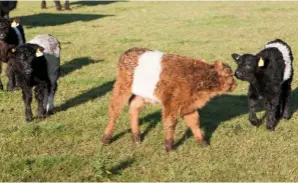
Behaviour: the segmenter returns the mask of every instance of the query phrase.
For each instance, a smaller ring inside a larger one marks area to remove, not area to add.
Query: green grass
[[[236,66],[230,55],[235,52],[240,53],[250,52],[255,53],[267,42],[276,38],[282,38],[291,45],[295,58],[298,51],[297,30],[298,2],[105,2],[72,2],[72,12],[55,12],[53,1],[48,3],[49,9],[40,10],[40,2],[23,2],[18,3],[18,8],[12,12],[11,16],[21,16],[28,41],[38,34],[49,33],[58,38],[62,44],[62,76],[59,81],[59,88],[55,99],[56,105],[56,114],[41,121],[35,120],[27,125],[24,121],[24,108],[20,91],[9,93],[0,91],[0,181],[298,181],[298,139],[297,102],[298,98],[297,79],[293,80],[293,118],[288,121],[282,120],[274,133],[268,132],[263,125],[258,129],[248,123],[247,83],[238,81],[238,88],[232,93],[216,98],[200,110],[202,129],[211,142],[211,146],[203,148],[196,144],[194,139],[183,120],[179,120],[176,131],[176,151],[167,154],[163,147],[163,127],[160,121],[160,106],[146,105],[140,118],[143,141],[141,145],[134,145],[129,130],[127,106],[117,122],[114,141],[110,146],[103,146],[100,142],[107,120],[107,110],[116,73],[117,60],[120,54],[134,46],[149,48],[196,58],[202,58],[212,62],[218,59],[230,64],[234,70]],[[7,78],[3,73],[1,79],[7,84]],[[298,67],[295,60],[295,76],[297,75]],[[36,117],[36,104],[34,100],[33,108]]]

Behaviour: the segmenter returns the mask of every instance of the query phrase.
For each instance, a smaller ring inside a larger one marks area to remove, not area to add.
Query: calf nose
[[[242,72],[241,71],[237,71],[236,70],[235,75],[237,78],[242,78],[243,76]]]

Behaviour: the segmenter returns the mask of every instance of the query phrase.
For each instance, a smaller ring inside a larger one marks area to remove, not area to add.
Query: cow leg
[[[42,0],[41,7],[41,9],[46,9],[46,1],[44,0]]]
[[[61,5],[60,0],[56,0],[54,1],[55,3],[56,8],[59,12],[60,11],[62,10],[62,6]]]
[[[69,0],[65,0],[65,2],[64,6],[65,10],[71,10],[69,2]]]

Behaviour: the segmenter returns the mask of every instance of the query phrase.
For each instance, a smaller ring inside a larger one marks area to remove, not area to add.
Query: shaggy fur
[[[61,4],[59,0],[54,0],[55,4],[57,10],[60,11],[62,10],[62,8]],[[65,10],[71,10],[70,7],[69,0],[65,0],[65,2],[64,6]],[[42,9],[46,9],[46,1],[44,0],[42,0],[41,7]]]
[[[158,62],[154,59],[160,59],[160,71],[151,68],[149,63],[146,71],[147,75],[139,86],[149,84],[153,73],[158,72],[159,76],[153,95],[156,99],[144,96],[137,95],[132,89],[135,81],[137,67],[142,64],[141,58],[145,55],[152,55],[152,51],[144,48],[132,48],[121,55],[118,65],[117,78],[113,91],[112,99],[109,108],[109,119],[102,141],[105,144],[110,144],[114,129],[115,122],[128,99],[131,98],[129,111],[130,115],[131,128],[135,143],[140,143],[140,133],[138,117],[145,102],[159,102],[162,106],[162,116],[164,124],[165,134],[165,148],[167,152],[173,149],[174,137],[174,132],[177,118],[182,115],[193,133],[198,143],[207,144],[199,128],[199,116],[197,109],[201,108],[213,97],[233,90],[236,86],[231,68],[227,65],[217,61],[212,65],[200,60],[193,59],[177,55],[166,54],[162,54],[162,57],[149,57],[153,60],[145,59],[148,62]]]
[[[28,122],[32,120],[32,112],[31,108],[32,96],[32,89],[35,85],[35,96],[38,102],[38,118],[43,119],[46,114],[53,114],[54,102],[54,97],[57,87],[57,80],[59,76],[60,64],[60,44],[56,39],[49,35],[42,35],[35,38],[30,42],[39,42],[39,45],[30,43],[25,44],[17,47],[15,52],[10,52],[10,58],[12,65],[13,72],[15,72],[17,76],[23,95],[23,99],[25,104],[26,112],[25,110],[26,120]],[[41,56],[37,57],[36,54],[38,48],[45,53]]]
[[[19,45],[25,43],[25,37],[24,30],[18,19],[12,20],[15,21],[19,24],[17,27],[11,27],[11,23],[13,23],[9,20],[4,18],[0,18],[0,43],[1,41],[0,47],[1,53],[0,68],[1,68],[2,62],[7,62],[7,50],[10,48],[14,48]],[[10,91],[14,90],[17,86],[16,78],[14,73],[12,72],[11,71],[11,63],[8,62],[8,64],[6,72],[8,79],[7,90]],[[3,89],[3,85],[0,79],[0,89]],[[0,75],[1,73],[1,69],[0,70]]]
[[[17,1],[0,1],[0,5],[1,17],[3,17],[8,19],[9,17],[9,12],[15,9],[17,5]]]
[[[58,86],[57,81],[59,77],[60,71],[60,52],[61,50],[59,41],[51,35],[47,34],[43,34],[45,35],[39,35],[33,38],[29,43],[36,44],[44,48],[43,52],[47,62],[47,71],[51,86],[50,90],[49,91],[47,103],[46,108],[47,113],[52,114],[53,114],[54,104],[54,97]]]
[[[286,119],[290,119],[291,115],[290,110],[291,83],[293,78],[293,65],[292,67],[293,58],[292,51],[288,44],[281,40],[277,39],[268,43],[265,48],[255,55],[249,54],[239,55],[234,53],[232,56],[238,65],[235,75],[238,79],[250,82],[248,94],[248,101],[250,109],[249,120],[253,125],[258,126],[263,122],[256,117],[256,107],[258,99],[263,98],[265,99],[265,104],[267,112],[267,129],[273,131],[274,131],[277,123],[281,116]]]

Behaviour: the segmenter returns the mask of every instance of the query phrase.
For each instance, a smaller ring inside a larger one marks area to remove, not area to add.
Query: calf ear
[[[36,44],[29,44],[31,47],[37,51],[39,50],[39,51],[43,52],[44,50],[44,48],[43,47]]]
[[[14,57],[16,49],[14,47],[10,47],[7,51],[6,56],[6,61],[4,62],[8,62],[8,60]]]
[[[257,57],[258,68],[259,67],[261,68],[265,66],[265,62],[262,57]]]
[[[11,27],[15,27],[19,26],[20,22],[20,18],[19,17],[15,17],[11,20],[12,24],[11,22]]]
[[[215,61],[215,65],[216,69],[217,69],[221,70],[223,67],[223,63],[219,61]]]
[[[234,53],[231,55],[233,59],[237,62],[238,62],[241,55],[237,54],[238,53]]]

